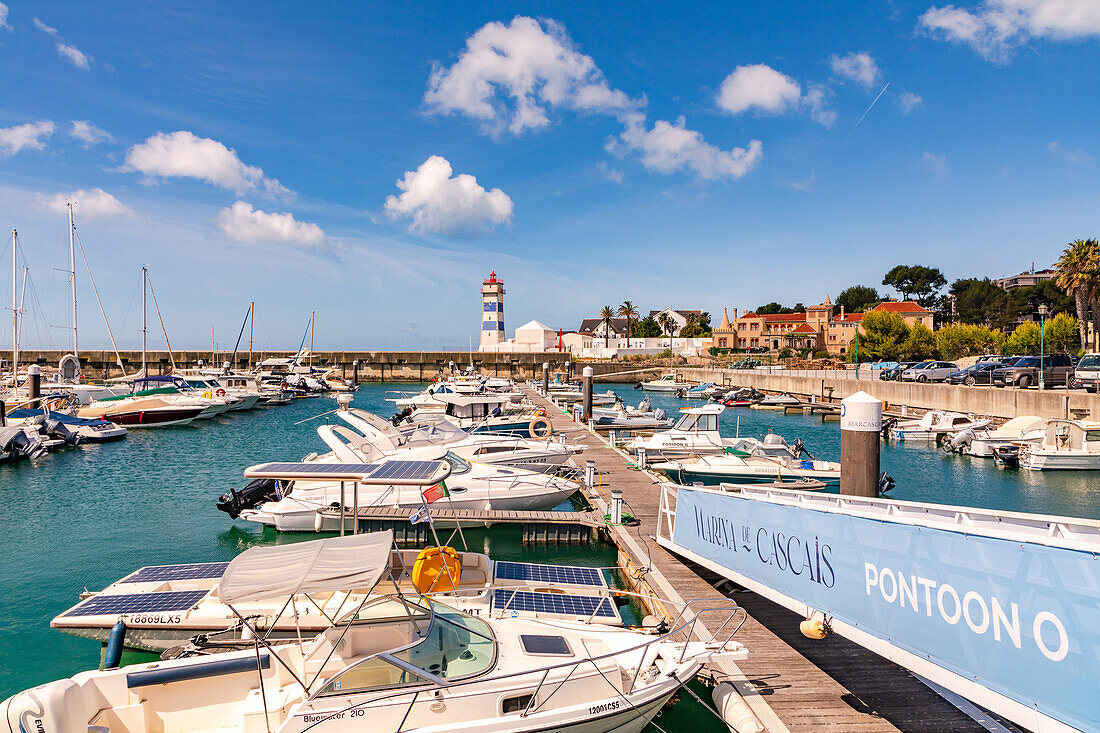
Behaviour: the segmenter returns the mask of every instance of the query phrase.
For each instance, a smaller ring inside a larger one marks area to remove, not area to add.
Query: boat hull
[[[193,421],[201,413],[201,409],[193,408],[168,408],[170,409],[138,411],[128,413],[108,414],[105,418],[116,424],[129,428],[162,427],[187,424]]]
[[[778,480],[801,479],[811,479],[820,481],[828,486],[839,486],[840,478],[840,471],[824,471],[802,470],[797,472],[786,470],[780,471],[763,468],[747,468],[739,470],[700,471],[689,468],[678,469],[674,467],[653,466],[654,469],[662,472],[672,480],[683,485],[701,484],[705,486],[715,486],[725,483],[741,484],[762,483],[772,483]]]
[[[1065,452],[1049,453],[1023,452],[1022,450],[1019,464],[1020,468],[1032,470],[1100,470],[1100,454],[1074,454]]]

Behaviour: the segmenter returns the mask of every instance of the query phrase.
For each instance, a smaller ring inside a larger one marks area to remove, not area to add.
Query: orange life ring
[[[223,388],[218,388],[215,393],[217,397],[223,397],[227,394],[225,389]]]
[[[541,417],[537,417],[530,422],[528,429],[530,436],[535,439],[547,439],[552,435],[553,431],[551,423],[545,418]]]

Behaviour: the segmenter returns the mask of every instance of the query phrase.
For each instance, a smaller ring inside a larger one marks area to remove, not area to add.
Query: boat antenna
[[[246,325],[248,324],[252,309],[251,303],[244,320],[236,343],[233,352],[230,362],[231,369],[235,364],[236,356],[240,342],[243,336],[243,332]]]
[[[18,386],[18,368],[19,346],[18,338],[19,318],[19,310],[17,298],[17,232],[14,228],[12,231],[12,304],[11,308],[13,315],[13,352],[12,367],[13,379],[12,383],[13,393]]]
[[[250,313],[249,324],[250,337],[249,346],[249,370],[253,369],[253,340],[254,318],[254,301],[251,301],[249,312]]]
[[[310,351],[307,357],[308,363],[307,365],[311,368],[312,364],[312,355],[314,347],[314,333],[315,315],[315,311],[311,311],[310,328]]]
[[[120,369],[125,373],[125,368],[115,341],[112,330],[108,321],[93,277],[90,268],[82,243],[78,234],[76,234],[76,241],[81,253],[92,287],[112,345],[116,356],[116,362]]]
[[[147,313],[146,300],[147,278],[147,268],[143,266],[141,269],[142,273],[142,372],[142,378],[149,377],[147,370],[146,358],[147,338],[147,330],[146,317]]]
[[[75,258],[75,227],[73,215],[73,203],[68,201],[69,229],[70,271],[70,275],[72,295],[72,320],[73,342],[73,353],[79,362],[78,341],[77,314],[77,298],[76,281]]]
[[[149,290],[152,297],[165,340],[168,351],[173,373],[176,371],[176,365],[171,347],[163,320],[151,281],[146,273]]]

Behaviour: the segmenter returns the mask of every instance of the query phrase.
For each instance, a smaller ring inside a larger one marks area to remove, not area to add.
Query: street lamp
[[[1045,380],[1044,376],[1045,370],[1045,345],[1044,341],[1045,325],[1045,318],[1049,311],[1048,306],[1044,303],[1038,306],[1038,310],[1041,320],[1040,347],[1041,352],[1040,357],[1039,382],[1038,390],[1042,391],[1045,387]]]

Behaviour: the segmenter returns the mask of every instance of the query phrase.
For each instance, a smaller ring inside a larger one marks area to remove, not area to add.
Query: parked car
[[[918,362],[901,362],[892,367],[881,370],[879,374],[879,379],[890,381],[897,381],[904,370],[910,368]]]
[[[990,362],[999,362],[1003,363],[1004,359],[1001,355],[989,354],[983,355],[977,358],[976,364],[980,364]]]
[[[1039,381],[1040,357],[1032,355],[1020,357],[1013,365],[993,371],[992,384],[999,387],[1012,386],[1023,388],[1037,385]],[[1043,357],[1043,380],[1046,385],[1057,386],[1068,386],[1074,375],[1073,361],[1068,354],[1052,354]]]
[[[940,361],[925,361],[914,365],[907,369],[902,371],[900,377],[901,381],[930,382],[946,380],[951,373],[958,371],[958,367],[955,363]]]
[[[948,376],[947,382],[954,384],[964,384],[968,386],[992,384],[992,374],[994,370],[1008,367],[1003,362],[989,361],[983,362],[979,362],[967,368],[954,372]]]
[[[1076,388],[1082,388],[1096,392],[1100,392],[1100,354],[1093,353],[1083,355],[1075,368],[1072,386]]]

